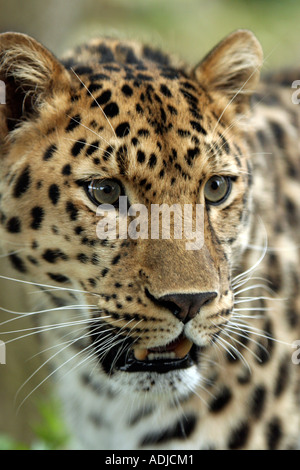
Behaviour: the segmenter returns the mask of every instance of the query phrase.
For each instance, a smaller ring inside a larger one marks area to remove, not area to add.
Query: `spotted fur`
[[[0,79],[6,83],[6,105],[0,105],[1,179],[1,242],[17,279],[36,283],[41,292],[39,301],[35,298],[33,311],[46,309],[34,317],[43,333],[43,349],[48,350],[51,378],[57,379],[57,388],[63,402],[67,421],[76,439],[75,447],[123,449],[291,449],[296,447],[299,435],[299,366],[292,361],[293,343],[300,338],[299,251],[300,210],[299,107],[292,104],[290,84],[284,83],[284,74],[258,82],[262,56],[261,47],[251,32],[240,30],[227,37],[195,67],[189,67],[153,48],[113,39],[96,39],[70,52],[60,61],[33,39],[21,34],[9,33],[0,36]],[[99,240],[96,235],[97,216],[95,206],[85,191],[85,183],[94,178],[112,178],[122,183],[130,204],[205,204],[204,247],[197,251],[186,251],[183,239],[155,240],[134,239]],[[190,367],[168,371],[127,372],[117,367],[119,356],[135,347],[151,349],[167,345],[183,334],[194,343]],[[230,195],[219,205],[208,204],[204,197],[204,185],[213,174],[229,177],[232,185]],[[193,315],[180,316],[172,303],[162,299],[183,295],[190,296],[215,292]],[[299,70],[286,76],[299,79]]]

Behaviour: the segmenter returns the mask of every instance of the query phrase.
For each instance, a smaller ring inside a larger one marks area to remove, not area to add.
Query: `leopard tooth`
[[[171,352],[155,353],[149,353],[148,358],[147,358],[149,361],[154,360],[173,359],[177,358],[174,352],[175,351],[169,351]]]
[[[174,350],[176,357],[180,359],[185,357],[189,352],[193,344],[188,338],[183,338],[182,340]]]
[[[149,350],[145,349],[134,348],[133,350],[135,358],[136,359],[140,361],[144,361],[147,357],[148,355],[148,351]]]

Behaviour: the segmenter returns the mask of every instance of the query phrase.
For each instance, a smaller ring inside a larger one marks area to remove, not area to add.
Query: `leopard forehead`
[[[202,183],[213,174],[241,175],[241,170],[247,172],[244,144],[238,133],[233,134],[226,119],[219,119],[222,108],[202,86],[179,71],[165,73],[154,67],[141,71],[134,67],[128,72],[128,66],[107,65],[103,66],[78,67],[72,68],[75,83],[68,99],[57,97],[57,102],[42,110],[40,119],[34,131],[43,136],[43,140],[31,138],[28,142],[31,148],[36,145],[40,155],[36,164],[36,174],[40,171],[42,176],[51,165],[55,171],[59,170],[61,184],[67,184],[65,180],[71,173],[74,179],[99,176],[125,179],[139,188],[147,202],[162,192],[174,195],[175,200],[187,194],[186,203],[194,200]]]
[[[123,44],[113,40],[102,42],[96,40],[85,46],[76,50],[76,62],[73,56],[66,58],[64,64],[70,68],[75,84],[65,111],[70,119],[64,129],[76,141],[67,154],[92,156],[92,162],[102,173],[110,172],[135,178],[142,174],[153,173],[161,179],[168,173],[170,185],[174,185],[178,177],[190,183],[195,174],[205,178],[209,173],[230,172],[238,174],[241,166],[245,166],[243,139],[239,137],[239,128],[236,124],[234,132],[230,132],[232,121],[236,116],[236,110],[227,110],[228,101],[226,97],[208,90],[205,84],[184,66],[180,66],[168,56],[136,43]]]
[[[170,57],[139,44],[107,40],[93,40],[71,52],[63,59],[62,65],[67,71],[71,85],[58,90],[40,107],[38,116],[13,132],[16,142],[14,149],[16,154],[28,149],[27,161],[30,166],[34,160],[34,174],[36,178],[45,179],[49,170],[57,174],[57,184],[68,186],[67,180],[98,176],[105,177],[123,178],[140,190],[136,203],[141,195],[148,203],[163,191],[165,197],[170,196],[175,201],[180,195],[183,202],[195,202],[199,188],[212,174],[245,175],[249,170],[246,160],[247,150],[241,130],[236,120],[238,109],[228,106],[228,96],[214,91],[192,71],[173,62]]]

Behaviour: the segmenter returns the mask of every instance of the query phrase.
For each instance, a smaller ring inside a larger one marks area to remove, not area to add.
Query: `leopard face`
[[[45,322],[65,322],[73,318],[65,306],[82,305],[82,324],[77,343],[84,338],[81,354],[86,354],[95,363],[100,375],[117,391],[151,395],[183,397],[201,383],[201,357],[211,348],[231,317],[234,301],[232,279],[249,236],[251,216],[251,166],[248,155],[243,116],[249,109],[249,95],[257,82],[262,53],[256,39],[249,32],[239,31],[225,40],[193,70],[175,66],[162,57],[133,45],[122,48],[117,41],[93,42],[60,62],[38,43],[24,35],[1,35],[1,78],[7,85],[7,105],[1,107],[1,234],[10,262],[19,278],[38,283],[44,297],[62,310],[47,314]],[[203,247],[197,250],[186,250],[186,239],[155,239],[131,238],[99,239],[96,230],[100,219],[96,211],[104,192],[110,192],[113,184],[119,194],[127,196],[128,206],[143,204],[148,210],[154,204],[203,205]]]

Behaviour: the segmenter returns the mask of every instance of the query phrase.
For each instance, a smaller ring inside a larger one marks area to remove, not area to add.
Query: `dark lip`
[[[119,367],[119,370],[126,372],[147,372],[166,373],[173,370],[184,369],[191,367],[194,363],[189,352],[184,358],[180,359],[162,359],[141,361],[137,360],[131,355],[123,366]]]
[[[129,373],[136,372],[154,372],[163,374],[175,370],[186,369],[196,364],[200,348],[194,344],[188,354],[184,358],[178,359],[161,359],[140,361],[135,358],[131,347],[134,341],[133,339],[126,337],[122,343],[112,347],[109,350],[103,357],[100,350],[98,355],[100,363],[107,374],[111,375],[116,371],[120,371]],[[107,332],[106,328],[102,328],[98,325],[91,328],[91,337],[94,344],[97,345],[101,343],[101,337],[107,336]],[[97,354],[97,347],[95,347],[96,352]]]

